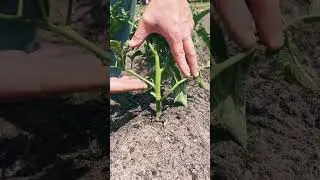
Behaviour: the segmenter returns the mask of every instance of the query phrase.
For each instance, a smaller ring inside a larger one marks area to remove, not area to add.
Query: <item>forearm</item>
[[[0,101],[12,101],[16,100],[43,97],[48,95],[64,93],[68,93],[91,90],[106,87],[108,86],[108,82],[106,68],[102,66],[98,60],[96,61],[85,59],[12,59],[5,59],[1,58],[0,63]]]

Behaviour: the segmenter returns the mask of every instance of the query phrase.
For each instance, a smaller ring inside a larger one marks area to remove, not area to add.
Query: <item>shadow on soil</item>
[[[59,98],[53,98],[42,100],[30,101],[19,103],[6,104],[0,105],[0,165],[0,179],[7,177],[21,177],[32,176],[41,172],[35,179],[75,179],[81,177],[89,171],[90,167],[89,162],[104,156],[103,152],[107,149],[105,141],[106,141],[108,125],[108,112],[106,109],[106,104],[96,101],[90,101],[75,105],[74,102]],[[106,167],[103,173],[108,173]]]
[[[145,93],[133,94],[127,94],[113,95],[109,98],[116,102],[110,105],[110,116],[114,117],[110,117],[111,121],[110,126],[110,133],[116,132],[117,131],[122,127],[126,125],[131,120],[135,118],[139,114],[141,115],[141,112],[148,112],[143,114],[142,115],[145,116],[154,117],[156,113],[156,112],[152,106],[154,103],[153,97],[150,94],[150,92],[143,92]],[[174,104],[174,100],[170,99],[166,99],[168,100],[163,101],[163,111],[164,111],[170,107],[175,107],[180,105]]]

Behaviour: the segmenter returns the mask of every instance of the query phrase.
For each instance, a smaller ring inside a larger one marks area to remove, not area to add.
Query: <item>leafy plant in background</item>
[[[215,40],[211,45],[211,53],[216,57],[213,63],[236,62],[233,66],[229,66],[222,72],[216,76],[213,67],[211,70],[211,95],[211,105],[214,109],[216,118],[221,126],[230,133],[235,141],[244,147],[247,147],[247,141],[248,137],[247,133],[246,116],[246,98],[243,84],[246,79],[250,69],[250,66],[254,58],[257,51],[264,49],[257,45],[244,52],[231,57],[228,52],[224,33],[219,23],[214,20],[212,15],[211,18],[211,38]],[[314,11],[311,15],[301,17],[287,24],[285,30],[285,43],[283,47],[276,52],[269,52],[268,54],[275,58],[277,65],[287,77],[293,78],[298,84],[307,89],[313,91],[319,91],[319,84],[309,75],[300,62],[302,58],[300,54],[299,50],[292,40],[292,35],[289,28],[300,22],[311,23],[320,21],[320,2],[316,0],[313,7]],[[215,2],[214,0],[211,10],[214,10]]]

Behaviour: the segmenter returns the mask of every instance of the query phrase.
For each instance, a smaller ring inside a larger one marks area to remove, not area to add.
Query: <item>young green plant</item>
[[[146,58],[147,66],[149,73],[148,73],[150,77],[143,77],[131,69],[126,68],[126,61],[128,54],[129,50],[127,47],[127,42],[123,43],[113,40],[110,41],[112,51],[115,55],[117,60],[113,67],[118,67],[123,71],[128,73],[138,78],[148,84],[151,90],[151,94],[155,100],[156,108],[156,115],[155,120],[164,122],[160,120],[163,108],[162,105],[164,100],[165,100],[172,95],[174,99],[174,102],[178,102],[187,107],[187,86],[189,79],[182,76],[180,71],[176,65],[175,65],[173,57],[171,53],[170,48],[164,38],[159,35],[152,34],[147,40],[144,46],[145,51],[143,54]],[[119,27],[123,23],[129,23],[135,30],[137,22],[125,21],[128,13],[124,12],[121,8],[117,10],[117,7],[120,8],[118,3],[110,7],[111,17],[115,17],[110,21],[115,23],[110,26]],[[197,81],[201,87],[208,89],[208,87],[202,78],[202,76],[197,77]],[[201,21],[204,16],[198,17],[197,15],[196,24]],[[163,82],[171,79],[171,83],[167,84]],[[169,88],[165,89],[162,87],[169,84]],[[135,54],[129,58],[133,61]],[[208,14],[209,10],[205,12]],[[120,11],[122,14],[118,15]],[[116,13],[114,15],[111,13]]]

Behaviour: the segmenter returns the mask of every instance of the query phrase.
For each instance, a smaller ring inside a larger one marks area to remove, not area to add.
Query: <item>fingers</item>
[[[184,46],[184,50],[186,55],[187,61],[191,71],[192,76],[197,77],[199,74],[198,70],[197,55],[193,42],[191,37],[190,37],[186,39],[183,44]]]
[[[174,58],[183,75],[188,77],[189,75],[190,77],[190,69],[188,64],[186,60],[186,55],[185,53],[183,41],[176,40],[174,41],[170,40],[172,41],[168,41],[171,47]]]
[[[123,78],[110,78],[110,94],[124,93],[127,92],[133,91],[144,90],[148,88],[147,84],[146,84],[142,81],[133,77],[125,76],[121,77]]]
[[[231,36],[236,43],[240,46],[244,48],[248,48],[255,44],[256,43],[255,32],[255,27],[249,10],[246,4],[245,0],[216,0],[216,9],[218,14],[225,24],[228,31]]]
[[[264,44],[271,50],[275,50],[281,47],[283,43],[282,24],[281,12],[280,8],[280,4],[279,0],[249,0],[249,3],[251,8],[252,14],[254,18],[257,29],[259,33],[259,36]]]
[[[150,26],[142,19],[139,23],[138,27],[134,34],[133,38],[129,41],[129,45],[131,48],[135,48],[141,46],[141,45],[150,34],[152,33],[151,30]]]

